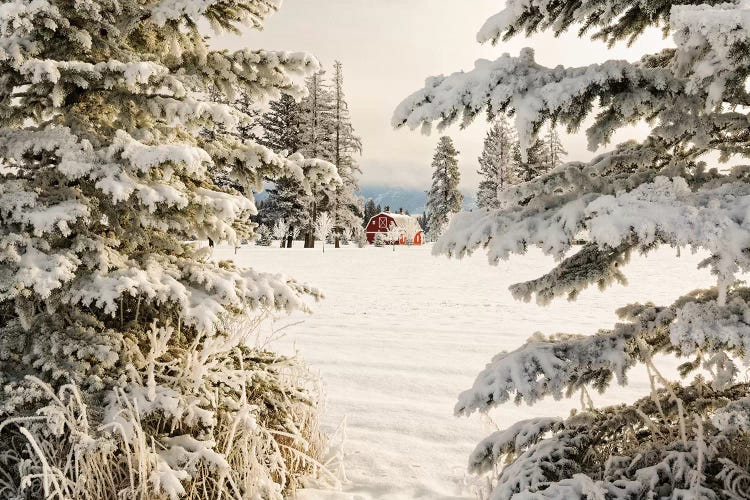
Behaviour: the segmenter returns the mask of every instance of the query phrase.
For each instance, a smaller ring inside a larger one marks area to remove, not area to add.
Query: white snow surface
[[[515,256],[493,268],[481,252],[459,261],[430,255],[431,245],[420,247],[377,248],[306,249],[244,246],[238,250],[217,247],[214,257],[231,260],[264,272],[280,272],[322,289],[327,299],[313,306],[313,315],[282,318],[273,325],[276,330],[286,325],[281,338],[273,341],[272,348],[285,353],[298,352],[322,378],[327,395],[324,430],[332,435],[345,420],[344,463],[348,480],[340,491],[301,490],[297,498],[306,500],[429,499],[472,499],[472,477],[465,474],[470,454],[481,440],[497,429],[484,416],[454,417],[453,410],[459,393],[470,387],[478,373],[499,351],[517,349],[533,332],[593,333],[616,323],[615,309],[629,303],[650,301],[663,306],[691,290],[716,284],[707,270],[697,270],[697,264],[705,255],[685,253],[678,259],[674,250],[660,249],[644,257],[636,257],[625,270],[630,286],[615,286],[602,293],[595,289],[585,290],[576,302],[558,300],[545,308],[513,300],[507,286],[538,277],[552,267],[552,260],[538,252]],[[580,404],[576,399],[559,401],[546,400],[532,407],[507,404],[490,415],[502,430],[517,421],[537,417],[561,417]],[[626,388],[615,386],[606,394],[593,396],[598,405],[633,401],[649,393],[645,373],[634,371]],[[675,360],[663,359],[664,373],[674,376]]]

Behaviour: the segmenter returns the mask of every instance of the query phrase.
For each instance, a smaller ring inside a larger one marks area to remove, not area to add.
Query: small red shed
[[[368,243],[373,244],[378,233],[389,233],[392,224],[398,233],[398,244],[419,245],[423,245],[423,233],[419,224],[416,218],[409,215],[392,213],[386,211],[378,214],[371,218],[366,227],[366,234]]]

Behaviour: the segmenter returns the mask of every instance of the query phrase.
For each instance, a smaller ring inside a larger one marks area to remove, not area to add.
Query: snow
[[[593,288],[583,291],[576,302],[557,300],[546,308],[513,300],[507,286],[539,277],[550,269],[553,260],[536,250],[490,267],[481,253],[459,261],[430,255],[431,246],[390,249],[346,247],[329,251],[246,246],[239,249],[216,248],[214,258],[230,259],[263,272],[279,271],[322,289],[327,298],[314,306],[312,316],[296,315],[266,326],[263,338],[275,333],[272,347],[286,353],[296,349],[322,378],[327,395],[323,429],[331,435],[345,421],[344,464],[348,481],[340,492],[306,489],[297,495],[302,500],[433,499],[470,499],[471,478],[465,472],[475,446],[493,431],[485,416],[453,417],[459,393],[471,387],[478,373],[500,351],[517,349],[537,330],[547,334],[561,332],[590,334],[616,323],[615,308],[637,301],[667,305],[694,288],[712,286],[716,282],[707,269],[695,270],[705,255],[683,252],[679,259],[667,247],[653,252],[647,257],[634,257],[625,271],[631,286],[616,285],[601,294]],[[543,417],[563,417],[579,405],[577,396],[572,400],[545,400],[530,408],[507,403],[491,414],[502,430],[519,421]],[[628,388],[615,387],[608,395],[591,394],[596,405],[635,401],[649,392],[646,374],[638,366],[630,372]],[[676,363],[667,360],[664,374],[674,375]]]
[[[396,213],[386,212],[381,212],[373,217],[374,218],[383,215],[387,216],[392,218],[396,226],[404,228],[414,224],[414,223],[418,224],[415,217],[408,215]]]

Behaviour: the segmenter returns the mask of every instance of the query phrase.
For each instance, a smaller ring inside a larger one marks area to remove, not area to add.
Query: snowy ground
[[[507,290],[509,284],[537,277],[550,268],[550,259],[534,253],[491,268],[482,254],[460,261],[430,256],[430,248],[352,248],[315,250],[244,247],[235,253],[229,249],[217,248],[216,257],[233,259],[256,270],[281,272],[324,289],[327,299],[316,305],[314,315],[287,319],[276,325],[291,324],[273,347],[287,353],[295,348],[323,378],[327,395],[325,429],[332,433],[346,420],[345,463],[348,482],[341,492],[304,492],[299,496],[308,499],[437,499],[472,498],[464,473],[467,458],[474,445],[492,429],[488,421],[479,417],[455,418],[452,410],[458,393],[470,386],[479,370],[498,352],[515,348],[535,331],[591,333],[615,323],[614,308],[637,300],[669,305],[678,295],[713,283],[708,272],[695,269],[700,256],[685,254],[678,260],[668,248],[635,260],[625,271],[632,285],[612,288],[601,294],[595,289],[585,291],[576,303],[559,301],[546,308],[514,301]],[[500,426],[535,415],[565,415],[578,401],[546,402],[531,408],[508,405],[492,417]],[[648,393],[644,374],[636,373],[627,389],[617,388],[594,401],[607,404],[633,400]]]

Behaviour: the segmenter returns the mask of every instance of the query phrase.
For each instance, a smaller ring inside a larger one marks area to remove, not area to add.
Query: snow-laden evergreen
[[[568,153],[563,144],[556,126],[552,123],[550,123],[547,132],[543,138],[545,146],[545,162],[549,169],[553,169],[563,163],[564,158]]]
[[[247,120],[237,108],[209,99],[217,91],[229,103],[244,91],[254,103],[279,98],[282,92],[301,99],[306,91],[299,81],[318,70],[317,62],[306,54],[257,50],[211,51],[198,27],[205,19],[216,29],[235,30],[244,25],[260,28],[264,18],[279,6],[276,0],[207,1],[77,2],[16,0],[0,6],[0,115],[0,158],[5,168],[0,175],[0,416],[0,489],[4,498],[217,498],[222,494],[236,498],[279,498],[312,463],[305,456],[315,456],[314,397],[297,378],[298,362],[247,348],[254,324],[269,310],[307,310],[305,297],[319,295],[315,290],[279,275],[264,274],[209,260],[209,251],[187,241],[208,239],[233,244],[253,237],[254,202],[229,186],[215,185],[211,171],[224,171],[247,193],[258,190],[264,180],[285,177],[299,180],[307,192],[341,182],[332,163],[276,153],[257,143],[241,140],[235,128]]]
[[[266,188],[268,195],[259,214],[260,221],[270,226],[282,222],[287,230],[287,236],[279,237],[282,247],[292,248],[294,238],[291,236],[308,224],[307,200],[308,196],[301,181],[293,177],[282,177],[274,180],[273,185]],[[269,110],[257,121],[263,132],[258,142],[279,154],[297,154],[302,148],[302,105],[289,94],[283,94],[279,100],[270,101]]]
[[[668,307],[635,304],[619,310],[624,322],[592,336],[569,335],[535,336],[518,350],[496,356],[467,391],[461,394],[456,413],[486,412],[509,401],[533,403],[545,397],[562,398],[591,387],[604,392],[614,382],[625,384],[627,371],[635,364],[645,364],[652,376],[653,392],[634,404],[602,409],[587,408],[565,420],[537,419],[520,423],[486,438],[471,457],[470,470],[491,476],[489,498],[748,498],[749,393],[742,374],[747,363],[746,334],[748,289],[736,281],[738,274],[750,270],[750,191],[746,165],[726,168],[706,158],[743,159],[749,155],[746,77],[750,68],[750,9],[744,0],[710,6],[645,0],[586,2],[509,0],[505,9],[486,23],[479,35],[481,42],[546,29],[559,33],[575,25],[609,44],[638,37],[648,26],[662,25],[676,46],[641,58],[638,62],[610,61],[577,68],[547,68],[535,63],[532,49],[524,49],[517,58],[506,54],[494,61],[479,60],[472,71],[427,79],[426,87],[405,100],[395,112],[394,125],[427,128],[436,120],[441,128],[458,121],[465,125],[484,110],[493,115],[509,111],[514,116],[524,162],[544,123],[561,123],[574,132],[598,103],[593,125],[586,130],[592,150],[604,144],[618,128],[646,118],[653,126],[646,140],[625,143],[587,162],[570,162],[504,192],[500,209],[456,215],[434,251],[459,257],[484,248],[492,264],[535,245],[560,261],[546,276],[510,288],[516,297],[545,303],[562,295],[574,299],[583,288],[625,281],[624,269],[632,252],[644,252],[660,245],[711,252],[704,264],[717,278],[715,289],[692,292]],[[663,379],[654,356],[662,352],[687,357],[679,385]]]
[[[428,193],[426,205],[426,213],[430,230],[429,238],[434,239],[438,238],[453,215],[461,210],[463,196],[458,189],[460,174],[458,167],[458,153],[451,138],[443,135],[439,140],[433,159],[431,167],[433,170],[431,187]]]
[[[362,141],[354,132],[348,105],[344,93],[344,84],[343,67],[341,62],[336,61],[334,65],[333,90],[333,156],[332,160],[338,171],[342,181],[332,197],[330,209],[335,226],[335,246],[339,247],[339,241],[344,231],[353,230],[358,227],[363,215],[362,201],[357,194],[359,190],[358,178],[361,172],[354,155],[362,152]]]
[[[516,179],[522,182],[530,181],[551,170],[548,153],[547,146],[544,140],[540,138],[536,138],[525,150],[521,149],[520,142],[515,144],[513,150],[513,173]]]
[[[302,102],[302,114],[303,118],[302,135],[302,153],[309,158],[317,158],[332,162],[335,158],[332,143],[334,135],[334,99],[329,82],[325,79],[325,70],[321,69],[308,78],[306,83],[308,94]],[[314,190],[306,201],[307,209],[307,223],[304,229],[305,239],[305,247],[315,247],[315,225],[319,213],[323,211],[332,200],[335,190],[327,190]]]
[[[382,211],[380,207],[376,206],[375,202],[370,198],[365,202],[364,207],[364,213],[362,221],[362,227],[366,227],[369,222],[371,218],[378,214]]]
[[[267,190],[269,194],[258,219],[273,226],[279,219],[286,222],[290,231],[284,246],[291,248],[293,239],[290,234],[304,228],[307,247],[314,246],[314,234],[318,213],[322,211],[329,211],[335,223],[336,245],[344,231],[357,228],[362,217],[362,202],[358,196],[358,178],[361,172],[354,155],[362,151],[362,140],[355,135],[348,106],[344,93],[343,65],[335,62],[332,82],[328,82],[323,71],[317,72],[307,79],[308,95],[299,102],[289,95],[283,95],[281,99],[271,102],[270,109],[258,122],[264,133],[259,142],[278,152],[303,152],[307,157],[323,159],[333,163],[342,180],[334,190],[317,190],[307,193],[300,182],[292,178],[280,178]]]
[[[478,188],[476,201],[479,208],[498,208],[499,200],[499,194],[516,181],[514,169],[514,158],[515,132],[508,122],[507,118],[504,114],[495,118],[484,140],[482,153],[478,160],[479,166],[479,173],[482,178]]]
[[[278,153],[285,152],[291,154],[301,151],[302,145],[302,113],[301,104],[292,96],[284,93],[280,98],[269,103],[269,110],[264,113],[257,122],[262,129],[262,135],[257,142]]]

